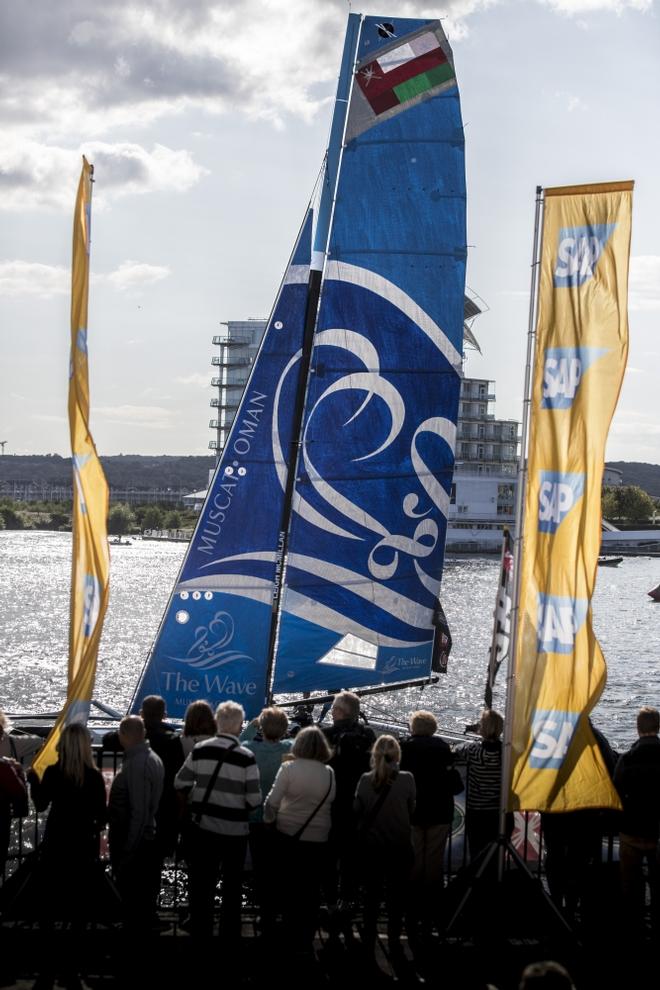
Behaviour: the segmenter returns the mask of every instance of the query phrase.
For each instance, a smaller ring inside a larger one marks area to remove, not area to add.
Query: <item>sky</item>
[[[4,0],[0,6],[0,382],[0,440],[6,440],[6,453],[69,453],[67,398],[72,214],[83,152],[95,166],[89,323],[91,427],[99,454],[202,454],[208,452],[212,337],[224,320],[268,315],[325,150],[348,5],[344,0],[155,0],[145,4],[126,0]],[[473,327],[484,352],[469,356],[466,375],[496,380],[498,417],[521,419],[535,186],[635,179],[629,308],[630,360],[607,448],[607,459],[660,462],[660,418],[656,412],[660,369],[660,10],[658,0],[453,0],[437,5],[407,0],[390,6],[367,2],[351,9],[377,15],[441,17],[454,52],[465,127],[468,192],[468,285],[489,307]]]

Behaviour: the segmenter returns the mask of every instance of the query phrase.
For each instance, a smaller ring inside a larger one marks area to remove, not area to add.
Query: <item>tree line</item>
[[[115,503],[110,508],[108,518],[108,532],[112,535],[124,535],[143,532],[147,530],[166,530],[193,529],[198,515],[190,509],[172,509],[171,507],[153,504],[130,506],[124,503]],[[5,498],[0,500],[0,529],[17,530],[45,530],[70,531],[72,524],[72,503],[58,503],[38,502],[24,503]]]

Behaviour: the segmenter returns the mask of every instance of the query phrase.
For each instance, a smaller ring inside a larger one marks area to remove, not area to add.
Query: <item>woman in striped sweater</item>
[[[466,812],[465,825],[471,859],[475,858],[489,843],[498,837],[502,750],[501,738],[504,723],[501,715],[492,709],[485,709],[482,713],[478,727],[479,741],[460,745],[454,751],[455,765],[466,764]],[[513,822],[512,816],[507,816],[507,831],[511,830]]]

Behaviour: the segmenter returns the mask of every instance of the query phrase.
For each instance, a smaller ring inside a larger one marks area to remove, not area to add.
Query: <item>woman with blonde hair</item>
[[[49,810],[43,839],[29,879],[13,906],[21,917],[20,902],[22,898],[29,912],[36,912],[44,931],[51,932],[53,921],[71,921],[78,936],[69,946],[53,946],[40,972],[40,981],[45,986],[52,986],[56,973],[62,986],[80,986],[78,950],[71,946],[82,946],[83,924],[92,917],[115,918],[119,916],[119,899],[99,863],[99,836],[107,818],[105,785],[102,775],[95,765],[89,732],[84,725],[72,724],[62,729],[57,746],[58,762],[47,767],[41,780],[33,770],[29,772],[31,796],[37,811]]]
[[[99,855],[99,835],[107,820],[105,783],[93,759],[90,734],[85,726],[73,723],[62,730],[57,746],[58,758],[56,763],[47,767],[41,780],[32,770],[29,776],[32,799],[38,812],[50,807],[42,847],[44,858],[60,861],[67,870],[97,860]]]
[[[375,941],[378,912],[384,885],[388,927],[388,940],[391,950],[396,951],[399,946],[408,882],[413,860],[413,851],[411,839],[411,819],[414,812],[416,791],[412,773],[400,770],[401,750],[398,742],[392,735],[380,735],[373,745],[371,759],[372,770],[360,778],[354,802],[361,853],[364,888],[364,943],[372,946]]]

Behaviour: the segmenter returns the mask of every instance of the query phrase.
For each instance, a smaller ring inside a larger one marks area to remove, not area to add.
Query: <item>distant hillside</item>
[[[147,490],[154,488],[186,488],[192,491],[207,487],[208,472],[214,465],[214,458],[210,456],[167,456],[118,455],[100,458],[111,487]],[[0,482],[7,481],[26,483],[34,482],[65,486],[71,484],[71,460],[57,455],[6,455],[0,457]]]
[[[615,468],[623,472],[623,485],[635,485],[641,488],[654,497],[660,496],[660,465],[651,464],[642,462],[613,462],[609,461],[607,466]]]
[[[211,456],[169,456],[118,455],[101,458],[110,487],[144,490],[155,488],[167,488],[196,490],[207,487],[209,469],[213,468],[215,459]],[[71,484],[71,459],[55,455],[17,455],[7,454],[0,457],[0,483],[7,481],[26,483],[34,482],[65,486]],[[660,496],[660,465],[636,462],[608,462],[608,465],[622,471],[624,484],[637,485],[655,497]]]

